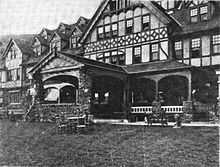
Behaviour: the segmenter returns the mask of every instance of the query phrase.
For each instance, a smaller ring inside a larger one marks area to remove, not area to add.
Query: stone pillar
[[[91,76],[88,76],[90,75],[86,73],[86,69],[85,71],[82,67],[80,70],[79,81],[78,99],[78,102],[80,106],[81,107],[83,112],[87,111],[90,112],[91,106],[91,101],[92,93],[91,95],[92,91],[91,93],[92,85],[92,80]]]
[[[188,78],[188,99],[186,100],[191,101],[192,101],[192,83],[191,79],[192,81],[191,73]]]
[[[159,99],[159,81],[154,82],[156,83],[156,87],[155,91],[156,89],[155,96],[155,101],[157,101],[158,103]]]
[[[219,117],[220,113],[220,70],[219,70],[217,71],[216,72],[216,73],[218,77],[218,101],[217,114]]]
[[[153,101],[152,104],[153,109],[152,110],[153,112],[158,113],[161,111],[161,102]]]
[[[189,123],[192,122],[193,112],[193,102],[191,101],[184,101],[183,104],[183,122]]]

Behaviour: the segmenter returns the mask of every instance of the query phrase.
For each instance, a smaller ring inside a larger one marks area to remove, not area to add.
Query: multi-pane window
[[[118,27],[117,23],[113,23],[115,24],[112,24],[112,35],[113,37],[117,37],[118,35]]]
[[[12,71],[13,70],[8,70],[7,73],[7,81],[12,81],[13,80]]]
[[[125,61],[125,57],[124,53],[116,51],[111,51],[113,52],[106,52],[103,54],[98,55],[97,60],[101,62],[109,63],[117,65],[124,65]]]
[[[3,91],[0,91],[0,108],[4,107],[3,106]]]
[[[110,11],[116,10],[116,2],[118,1],[114,0],[110,0],[109,4],[110,6]]]
[[[213,49],[213,53],[220,53],[220,35],[213,35],[212,40]]]
[[[41,47],[39,46],[35,46],[33,49],[35,55],[37,56],[41,55]]]
[[[72,37],[71,41],[72,45],[72,48],[76,48],[80,47],[80,44],[78,42],[80,37]]]
[[[144,16],[142,18],[142,30],[146,30],[150,28],[150,16],[148,15]]]
[[[17,74],[16,75],[17,78],[15,79],[20,80],[21,76],[21,71],[19,67],[16,71]]]
[[[134,49],[133,52],[133,62],[134,64],[141,63],[141,46],[137,46],[132,49]]]
[[[151,61],[154,61],[159,60],[159,44],[152,44],[151,47]]]
[[[2,71],[0,71],[0,84],[2,81]]]
[[[98,30],[98,39],[103,39],[104,37],[104,27],[99,27]]]
[[[55,49],[59,51],[61,50],[61,46],[60,41],[56,41],[58,42],[53,42],[51,45],[52,50]]]
[[[20,103],[20,99],[21,101],[20,96],[20,92],[10,92],[10,103]]]
[[[196,39],[192,39],[191,42],[191,56],[192,58],[196,58],[200,57],[200,44],[201,46],[200,42],[200,38],[194,38]]]
[[[105,38],[110,38],[111,36],[111,30],[110,25],[106,25],[105,28]]]
[[[196,7],[195,9],[191,9],[190,12],[191,22],[197,22],[198,20],[198,10]]]
[[[208,6],[202,6],[200,9],[200,17],[201,21],[208,20]]]
[[[126,34],[134,33],[133,32],[133,19],[130,19],[126,21]]]
[[[175,49],[174,58],[177,59],[182,59],[183,58],[183,54],[182,41],[178,41],[174,43],[174,51]]]

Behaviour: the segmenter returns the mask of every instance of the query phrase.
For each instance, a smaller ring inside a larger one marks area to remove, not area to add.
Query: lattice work
[[[115,39],[111,39],[111,48],[114,48],[118,46],[118,42],[117,38],[113,38]]]
[[[142,35],[142,41],[145,42],[149,41],[150,39],[150,31],[145,31],[147,32],[143,32]]]
[[[159,35],[158,31],[160,30],[156,29],[153,29],[155,30],[151,30],[151,40],[154,40],[159,39]]]
[[[118,44],[119,48],[120,46],[124,46],[125,44],[125,37],[119,37],[118,40]]]
[[[139,34],[135,34],[134,37],[134,44],[142,42],[141,41],[141,33],[137,33]]]
[[[128,35],[130,36],[126,36],[126,45],[132,45],[133,43],[133,35]]]
[[[164,27],[160,29],[160,38],[164,38],[168,37],[167,33],[167,29],[168,28]]]

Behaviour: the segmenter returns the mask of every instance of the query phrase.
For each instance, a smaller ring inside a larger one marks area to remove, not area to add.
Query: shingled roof
[[[166,61],[149,62],[148,63],[136,64],[124,66],[123,69],[129,74],[142,73],[146,73],[159,72],[164,71],[177,70],[191,68],[191,66],[185,64],[170,60],[164,60]]]
[[[209,20],[203,21],[199,21],[195,23],[190,23],[189,20],[189,8],[186,6],[182,8],[179,10],[173,11],[175,12],[171,15],[181,24],[182,28],[183,29],[178,29],[177,31],[172,34],[175,35],[181,35],[190,34],[202,31],[206,31],[208,30],[220,28],[220,11],[219,13],[220,7],[220,2],[217,2],[211,1],[208,3],[215,3],[215,9],[213,14]]]

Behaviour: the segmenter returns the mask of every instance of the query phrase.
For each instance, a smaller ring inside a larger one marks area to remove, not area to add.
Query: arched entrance
[[[187,101],[188,93],[188,79],[186,78],[187,77],[175,75],[177,76],[172,75],[174,76],[168,76],[164,78],[162,78],[159,82],[159,100],[162,104],[163,105],[168,106],[183,105],[182,101]]]
[[[93,114],[97,117],[108,118],[118,118],[120,117],[119,114],[122,114],[123,98],[123,82],[120,80],[116,78],[108,76],[99,76],[93,78],[92,95],[92,110]]]
[[[64,103],[77,103],[78,82],[78,78],[71,76],[63,75],[59,75],[61,76],[56,76],[48,79],[45,81],[44,82],[44,87],[46,91],[45,98],[45,102],[48,103],[59,103],[57,104]]]
[[[144,78],[140,78],[142,79],[135,80],[134,86],[132,92],[132,101],[135,107],[136,106],[151,106],[153,101],[155,100],[156,85],[154,81],[150,79]]]

